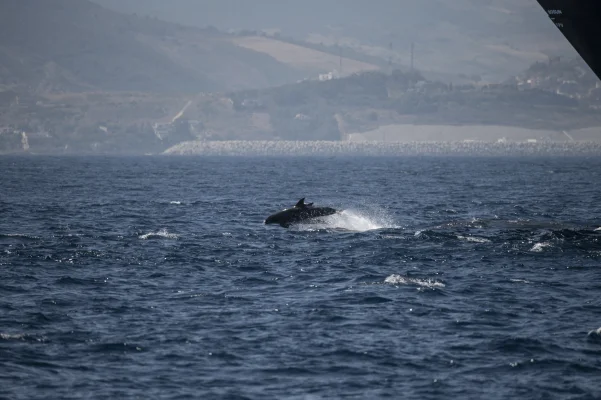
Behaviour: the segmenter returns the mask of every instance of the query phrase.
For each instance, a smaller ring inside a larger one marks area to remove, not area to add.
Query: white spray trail
[[[361,212],[353,210],[344,210],[333,215],[318,219],[312,223],[296,225],[296,229],[313,231],[318,230],[339,230],[357,232],[362,232],[379,229],[388,228],[397,228],[398,226],[394,225],[389,217],[380,213],[376,214]]]

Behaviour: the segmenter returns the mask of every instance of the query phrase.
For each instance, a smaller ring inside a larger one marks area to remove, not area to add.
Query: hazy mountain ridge
[[[580,61],[558,63],[539,52],[530,68],[502,76],[506,83],[489,85],[479,74],[469,74],[470,68],[441,72],[445,79],[427,70],[422,75],[423,54],[417,50],[415,72],[375,41],[372,46],[351,41],[309,43],[282,35],[256,32],[227,34],[213,28],[187,27],[146,17],[119,14],[82,0],[5,0],[0,17],[0,151],[127,153],[159,152],[180,142],[194,140],[345,140],[358,135],[385,136],[399,125],[418,124],[431,126],[458,125],[513,127],[554,130],[559,136],[550,139],[567,140],[560,131],[601,126],[599,82]],[[460,0],[456,3],[438,0],[430,4],[443,4],[436,17],[449,19],[430,37],[433,41],[448,28],[464,39],[468,33],[455,23],[461,20],[466,5],[475,4],[473,0]],[[412,3],[405,20],[430,15],[418,3]],[[490,44],[496,55],[486,62],[495,62],[512,48],[509,44]],[[377,23],[373,16],[349,18],[349,24]],[[440,47],[458,42],[463,46],[480,45],[453,39],[439,42]],[[515,50],[514,59],[528,60],[527,51]],[[327,20],[327,0],[325,10],[314,23]],[[455,140],[470,139],[459,128]],[[343,74],[336,70],[345,51]],[[395,15],[388,15],[381,24],[394,22]],[[412,138],[427,141],[416,129]],[[318,73],[333,72],[322,76],[325,82],[317,81]],[[283,84],[309,77],[299,83]],[[403,141],[411,137],[403,132]],[[348,4],[363,4],[360,0]]]
[[[249,2],[242,0],[206,0],[202,2],[191,0],[174,0],[167,2],[156,0],[93,0],[122,11],[152,15],[190,25],[201,26],[215,26],[220,29],[279,30],[285,36],[331,46],[339,45],[370,56],[392,61],[395,66],[406,67],[410,65],[411,43],[415,43],[414,60],[416,66],[427,73],[481,75],[485,81],[494,82],[519,73],[536,61],[544,61],[548,56],[561,55],[575,57],[576,53],[553,25],[544,11],[534,0],[435,0],[402,2],[395,0],[348,0],[343,5],[338,0],[260,0]]]
[[[190,28],[154,19],[121,14],[101,7],[85,0],[4,0],[0,17],[0,86],[22,86],[38,92],[52,91],[127,90],[158,92],[191,92],[225,90],[281,84],[303,77],[302,73],[278,62],[269,56],[243,49],[231,43],[227,36],[211,29]]]

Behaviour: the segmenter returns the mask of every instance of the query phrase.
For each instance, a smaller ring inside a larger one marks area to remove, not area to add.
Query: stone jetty
[[[593,142],[553,142],[549,141],[532,143],[524,142],[476,142],[472,141],[450,142],[435,141],[429,142],[367,142],[333,141],[193,141],[183,142],[168,149],[162,154],[166,155],[249,156],[404,156],[426,155],[433,156],[601,156],[601,143]]]

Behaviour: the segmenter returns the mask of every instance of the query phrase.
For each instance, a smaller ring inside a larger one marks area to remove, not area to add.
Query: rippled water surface
[[[0,399],[64,398],[265,399],[396,398],[421,399],[600,398],[601,389],[601,299],[601,159],[595,158],[80,158],[0,158]],[[345,211],[315,223],[285,228],[262,225],[266,216],[301,199]]]

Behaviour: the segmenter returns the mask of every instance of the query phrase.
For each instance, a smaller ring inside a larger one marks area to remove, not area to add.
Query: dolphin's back
[[[307,221],[311,219],[331,215],[337,212],[335,209],[328,207],[314,207],[312,203],[304,204],[304,197],[292,208],[285,209],[268,217],[265,222],[267,224],[277,224],[286,227],[292,224]]]

